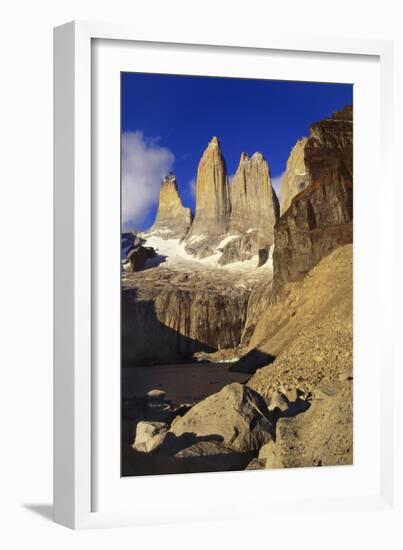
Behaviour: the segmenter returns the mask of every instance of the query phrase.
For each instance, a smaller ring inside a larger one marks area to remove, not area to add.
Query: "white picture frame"
[[[160,52],[175,45],[175,49],[201,54],[208,49],[210,57],[235,52],[243,56],[253,55],[256,70],[270,52],[309,58],[321,54],[326,64],[354,56],[376,60],[379,83],[372,100],[380,99],[379,122],[380,145],[373,153],[374,163],[382,167],[384,177],[392,181],[391,167],[393,102],[393,44],[387,41],[331,38],[277,34],[272,32],[266,36],[256,36],[253,42],[239,38],[230,42],[204,32],[201,37],[187,36],[186,28],[179,34],[167,28],[163,35],[156,36],[130,25],[83,22],[72,22],[55,29],[54,41],[55,131],[55,293],[54,448],[54,499],[55,521],[71,528],[83,528],[227,518],[245,515],[245,509],[230,496],[228,502],[217,499],[217,504],[209,503],[206,495],[197,503],[180,503],[180,491],[191,485],[200,495],[203,487],[213,486],[223,474],[194,474],[186,476],[164,476],[169,479],[137,478],[136,497],[131,504],[121,505],[117,483],[108,482],[108,506],[99,510],[95,496],[109,466],[108,460],[100,466],[95,455],[105,450],[96,433],[100,431],[98,401],[109,385],[96,382],[96,351],[94,313],[98,297],[94,266],[98,262],[94,231],[106,198],[98,200],[93,175],[98,169],[91,154],[95,140],[93,126],[97,107],[94,103],[94,46],[97,41],[112,41],[123,48],[131,44],[146,45],[142,63],[153,60],[147,48],[153,46]],[[336,490],[337,476],[333,478],[334,492],[327,497],[323,486],[326,469],[320,475],[310,469],[276,472],[277,483],[287,484],[286,477],[299,484],[303,474],[312,484],[312,476],[322,475],[316,482],[318,488],[304,504],[314,514],[324,510],[393,510],[394,495],[393,436],[393,402],[388,391],[393,375],[394,355],[389,351],[383,368],[373,373],[371,390],[380,394],[371,397],[379,402],[379,416],[373,420],[380,429],[374,450],[379,456],[361,480],[366,484],[376,467],[377,477],[369,491],[361,491],[354,486],[355,467],[343,474],[345,483],[351,484],[351,491]],[[229,492],[229,479],[236,480],[242,493],[250,487],[247,503],[259,502],[262,513],[287,508],[287,513],[296,513],[303,491],[275,505],[275,497],[258,495],[255,488],[267,482],[259,472],[234,472],[224,478]],[[382,209],[371,231],[372,238],[379,239],[379,251],[386,265],[392,265],[395,244],[386,237],[390,228],[387,212]],[[158,484],[177,485],[179,498],[166,511],[146,499],[148,487]],[[380,270],[375,273],[380,278],[382,294],[374,300],[379,315],[388,308],[393,280],[392,270]],[[379,333],[385,348],[389,350],[390,326],[386,317]],[[393,202],[393,186],[388,186],[383,202]],[[167,73],[174,61],[164,58]],[[101,124],[96,130],[105,132]],[[374,385],[378,377],[382,383]]]

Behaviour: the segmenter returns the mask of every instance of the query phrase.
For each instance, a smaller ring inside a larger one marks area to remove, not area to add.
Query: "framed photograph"
[[[55,28],[55,521],[73,528],[80,528],[257,516],[286,507],[290,515],[308,502],[311,510],[393,510],[393,403],[389,392],[395,359],[381,350],[390,349],[391,321],[386,314],[394,276],[380,265],[392,265],[394,250],[387,232],[391,222],[385,209],[379,209],[379,177],[390,178],[392,103],[392,44],[388,42],[278,35],[226,42],[206,34],[200,41],[183,33],[153,36],[124,25],[74,22]],[[393,185],[384,190],[384,201],[393,201]]]

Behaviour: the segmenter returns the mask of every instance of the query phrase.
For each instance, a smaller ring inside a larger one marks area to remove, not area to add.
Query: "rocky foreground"
[[[218,139],[213,138],[200,160],[196,188],[196,210],[194,218],[181,202],[176,180],[171,174],[162,182],[158,214],[154,225],[135,242],[144,265],[136,270],[135,253],[122,277],[122,359],[124,367],[209,361],[213,363],[228,362],[232,371],[249,377],[245,383],[234,382],[206,397],[186,403],[175,403],[167,399],[162,387],[146,395],[125,398],[123,409],[123,475],[353,464],[352,409],[353,405],[352,300],[352,109],[348,107],[311,126],[309,137],[299,139],[291,152],[281,190],[280,208],[271,184],[269,166],[261,154],[242,154],[236,175],[230,185]]]
[[[352,464],[353,455],[352,432],[352,377],[352,246],[348,245],[334,251],[317,265],[304,281],[290,285],[285,312],[281,317],[279,303],[273,305],[274,337],[265,335],[263,318],[257,325],[253,337],[260,342],[257,347],[263,354],[276,353],[276,358],[271,364],[256,371],[246,384],[234,383],[226,386],[220,391],[195,404],[174,404],[164,401],[164,394],[157,391],[143,399],[126,400],[124,413],[127,429],[124,445],[128,475],[134,475],[140,460],[142,473],[156,473],[148,468],[171,472],[203,471],[251,468],[255,469],[308,466],[323,466]],[[153,454],[151,462],[144,462],[143,454]],[[128,451],[131,444],[135,452]],[[332,293],[336,280],[338,286]]]

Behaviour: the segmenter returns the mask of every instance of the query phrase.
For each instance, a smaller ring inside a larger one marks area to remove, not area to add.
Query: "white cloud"
[[[146,218],[150,205],[157,204],[161,180],[171,169],[174,162],[174,155],[169,149],[158,145],[158,139],[146,139],[141,131],[123,133],[122,138],[122,223],[130,222],[134,225],[139,224]]]
[[[278,176],[274,177],[271,178],[271,182],[274,189],[276,193],[278,198],[280,199],[280,193],[281,183],[284,176],[285,172],[284,172]]]

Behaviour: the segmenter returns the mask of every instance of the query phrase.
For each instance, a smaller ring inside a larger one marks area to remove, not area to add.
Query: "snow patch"
[[[251,259],[242,261],[235,262],[228,264],[224,265],[223,268],[228,270],[229,271],[248,271],[254,269],[256,269],[258,266],[259,259],[258,255],[254,255]]]
[[[171,260],[180,259],[186,259],[194,261],[194,257],[186,252],[184,243],[182,243],[177,239],[164,239],[155,235],[148,238],[145,245],[153,247],[158,254],[167,257],[167,261]]]
[[[220,249],[224,247],[230,242],[234,239],[238,237],[238,235],[230,235],[226,237],[216,246],[215,252],[220,251]]]
[[[188,253],[185,249],[185,243],[177,239],[165,239],[157,235],[151,235],[146,238],[145,246],[152,246],[160,258],[148,260],[148,266],[159,265],[162,256],[164,265],[174,264],[180,261],[190,262],[205,267],[244,272],[256,270],[258,266],[259,260],[258,254],[254,256],[249,260],[235,262],[221,266],[218,262],[222,256],[221,248],[239,235],[230,235],[224,238],[218,245],[213,254],[204,258],[200,259]],[[258,270],[268,269],[272,269],[273,263],[273,256],[274,246],[270,246],[268,261]],[[198,239],[207,237],[199,235]]]
[[[206,236],[201,234],[202,235],[194,235],[189,238],[188,241],[189,244],[194,244],[194,243],[202,241],[206,239],[207,238]]]

